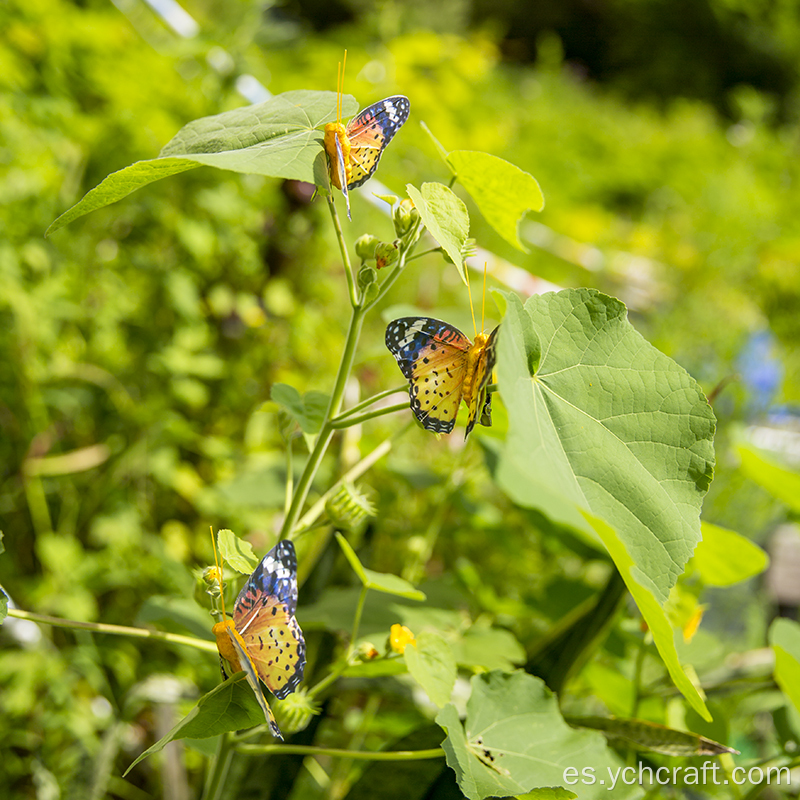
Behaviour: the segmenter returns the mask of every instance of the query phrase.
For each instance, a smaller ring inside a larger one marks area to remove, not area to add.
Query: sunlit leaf
[[[775,654],[775,664],[774,673],[775,679],[781,689],[798,711],[800,711],[800,626],[797,622],[783,618],[778,618],[772,624],[769,631],[769,642]]]
[[[734,749],[694,733],[672,729],[652,722],[636,719],[623,719],[603,717],[569,717],[568,721],[570,725],[601,731],[610,740],[638,750],[645,750],[671,756],[687,757],[701,755],[718,755],[724,753],[737,753]]]
[[[191,738],[200,739],[212,737],[225,732],[254,727],[264,722],[264,715],[246,681],[245,672],[239,672],[232,676],[200,699],[192,711],[161,739],[141,754],[126,770],[125,775],[145,758],[163,749],[166,744],[176,739]]]
[[[405,648],[404,657],[410,674],[423,688],[432,702],[440,708],[449,703],[457,675],[457,665],[450,646],[444,638],[432,631],[423,631],[416,637],[416,641]]]
[[[463,254],[469,234],[469,219],[466,206],[447,186],[439,183],[423,183],[420,190],[409,183],[406,188],[428,231],[443,249],[458,270],[461,277],[466,282]]]
[[[700,539],[699,511],[713,474],[715,418],[698,385],[681,367],[650,345],[627,321],[625,305],[594,290],[581,289],[531,297],[524,308],[515,295],[507,294],[508,306],[498,346],[498,381],[509,418],[509,431],[496,476],[501,487],[520,505],[539,509],[555,521],[590,537],[599,534],[649,625],[672,676],[700,714],[707,715],[702,699],[679,667],[670,625],[661,607]]]
[[[223,529],[217,533],[217,539],[220,555],[224,562],[240,573],[248,575],[254,571],[259,562],[250,544],[237,536],[231,530]]]
[[[521,250],[527,252],[518,235],[518,224],[528,211],[541,211],[544,206],[544,197],[535,178],[507,161],[484,152],[459,150],[451,152],[447,157],[447,162],[456,174],[459,182],[470,195],[489,224],[509,243]]]
[[[689,565],[696,569],[704,583],[710,586],[728,586],[760,574],[767,568],[769,561],[766,552],[748,539],[737,533],[703,521],[702,526],[702,541],[698,544]]]
[[[204,165],[237,172],[304,181],[325,187],[328,181],[321,126],[336,119],[336,93],[300,90],[277,95],[265,102],[194,120],[183,127],[163,149],[157,159],[138,162],[110,175],[79,202],[55,220],[46,231],[48,235],[87,213],[117,201],[139,188],[162,178]],[[343,97],[342,113],[345,117],[354,114],[358,107],[354,97],[347,95]]]
[[[615,769],[622,764],[608,749],[603,735],[588,731],[577,731],[569,727],[561,716],[555,697],[538,678],[519,672],[513,673],[492,672],[474,676],[471,681],[472,693],[467,704],[467,717],[463,726],[454,705],[447,705],[435,719],[448,733],[443,745],[449,766],[454,770],[461,790],[470,800],[523,794],[537,788],[571,787],[565,783],[565,770],[574,768],[579,776],[585,768],[592,768],[598,777],[604,777],[609,769]],[[580,784],[580,798],[608,797],[608,788],[598,782],[592,785]],[[617,785],[615,797],[629,797],[640,794],[638,787]]]

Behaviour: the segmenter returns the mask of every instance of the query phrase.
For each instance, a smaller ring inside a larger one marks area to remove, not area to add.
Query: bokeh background
[[[0,581],[18,607],[80,620],[147,625],[208,637],[212,617],[195,600],[196,570],[211,560],[208,526],[232,528],[262,553],[273,543],[284,502],[286,462],[270,386],[281,381],[306,390],[329,391],[346,327],[346,290],[324,203],[296,184],[199,169],[147,187],[45,239],[46,226],[109,173],[155,155],[185,122],[292,89],[335,89],[337,63],[348,48],[346,87],[365,106],[393,92],[410,97],[413,116],[385,154],[378,178],[399,196],[407,183],[450,179],[420,121],[449,149],[481,149],[507,159],[538,178],[547,206],[519,226],[528,253],[513,250],[474,213],[471,235],[498,258],[490,285],[502,286],[504,261],[559,287],[592,286],[625,300],[635,327],[694,376],[712,398],[719,423],[716,473],[703,518],[742,533],[767,548],[777,529],[792,553],[798,538],[789,509],[741,470],[733,444],[748,434],[789,462],[799,460],[800,260],[800,6],[751,0],[603,0],[388,2],[348,0],[186,2],[188,17],[135,0],[8,0],[0,6],[0,517],[4,540]],[[216,659],[200,651],[8,622],[0,633],[0,777],[12,798],[119,797],[192,796],[202,780],[203,752],[181,749],[174,775],[157,759],[123,781],[121,771],[218,680]],[[520,653],[603,584],[609,563],[503,499],[486,478],[485,449],[456,435],[438,442],[413,427],[364,481],[379,514],[361,534],[360,554],[372,568],[427,581],[468,627],[493,623],[514,634]],[[386,319],[411,306],[471,330],[466,293],[453,268],[435,258],[414,262],[362,336],[350,401],[402,383],[382,338]],[[707,612],[691,653],[698,670],[720,666],[731,653],[763,653],[766,627],[778,611],[796,617],[798,602],[757,580],[702,596]],[[717,722],[711,727],[661,697],[661,722],[683,722],[756,758],[779,752],[798,730],[796,712],[767,688],[749,701],[714,698]],[[375,748],[410,732],[426,715],[393,683],[382,687],[381,709],[357,685],[331,704],[320,735],[339,745],[357,730]],[[343,435],[324,465],[316,491],[406,422],[396,415]],[[607,690],[610,673],[633,658],[619,632],[573,690],[601,712],[618,711]],[[367,232],[391,239],[390,220],[358,196],[348,239]],[[351,579],[332,555],[327,575],[309,581],[303,602],[319,610],[332,587]],[[343,797],[359,773],[333,770],[328,796]],[[311,772],[294,785],[292,797],[321,796]],[[484,435],[503,435],[503,408],[498,404],[496,428]]]

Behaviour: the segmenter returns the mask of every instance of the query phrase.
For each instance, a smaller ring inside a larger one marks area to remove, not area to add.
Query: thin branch
[[[216,644],[213,642],[172,633],[147,629],[122,626],[100,623],[94,623],[70,620],[25,611],[15,608],[8,608],[8,616],[57,627],[87,630],[99,633],[160,640],[172,643],[186,645],[210,652],[217,652]]]
[[[445,753],[441,748],[413,751],[358,751],[342,749],[288,744],[267,744],[263,745],[251,744],[241,744],[236,746],[237,752],[254,755],[279,753],[280,754],[293,754],[319,756],[324,755],[359,760],[388,761],[407,761],[431,759],[444,757]]]

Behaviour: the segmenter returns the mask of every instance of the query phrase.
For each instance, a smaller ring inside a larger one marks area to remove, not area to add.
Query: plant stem
[[[416,235],[422,222],[418,220],[414,229],[407,235],[406,241],[412,242],[402,252],[398,261],[387,278],[383,283],[378,293],[374,299],[367,304],[366,309],[368,311],[375,307],[384,297],[396,281],[411,256],[418,240]]]
[[[224,787],[227,776],[234,751],[232,746],[233,740],[230,732],[224,732],[220,737],[212,767],[203,795],[203,800],[218,800]]]
[[[241,744],[236,746],[236,751],[245,754],[269,754],[274,753],[287,754],[296,754],[318,756],[324,755],[359,760],[390,761],[407,761],[431,759],[444,757],[445,753],[441,748],[413,751],[358,751],[334,748],[328,748],[305,745],[281,744],[267,744],[263,745],[253,744]]]
[[[642,696],[642,672],[647,646],[646,642],[647,634],[644,634],[639,644],[634,669],[633,684],[634,694],[631,711],[631,717],[636,719],[639,706]]]
[[[443,253],[443,247],[435,247],[421,252],[410,257],[406,259],[406,263],[419,259],[427,255],[435,253]]]
[[[216,646],[213,642],[171,633],[146,629],[113,625],[101,623],[93,623],[70,620],[29,612],[14,608],[8,608],[8,616],[63,628],[73,628],[103,633],[141,638],[149,638],[173,643],[186,645],[211,652],[217,652]]]
[[[354,481],[370,468],[376,462],[390,451],[392,446],[392,441],[395,437],[393,436],[385,440],[366,456],[363,458],[329,488],[310,508],[297,523],[297,529],[298,533],[311,526],[322,512],[328,499],[335,494],[344,483]]]
[[[332,193],[327,196],[328,204],[334,228],[345,268],[345,272],[351,304],[355,310],[358,305],[358,299],[354,276],[341,225],[335,205]]]
[[[407,386],[403,385],[392,389],[385,390],[364,400],[347,410],[343,412],[331,422],[338,423],[350,415],[362,410],[387,397],[402,392],[407,392]]]
[[[332,670],[329,674],[308,691],[307,696],[312,699],[316,697],[337,679],[346,669],[349,666],[354,649],[354,644],[357,637],[364,605],[368,590],[366,586],[362,586],[355,614],[351,638],[346,654],[337,667]]]
[[[332,428],[337,429],[348,428],[362,423],[371,419],[397,412],[398,411],[408,410],[409,406],[408,401],[401,403],[392,405],[356,416],[342,418],[338,418],[330,423]]]
[[[288,511],[285,517],[281,532],[281,539],[292,536],[312,483],[334,433],[331,421],[340,411],[347,379],[351,370],[365,312],[364,307],[354,306],[344,348],[334,387],[324,421],[316,442],[298,482]]]

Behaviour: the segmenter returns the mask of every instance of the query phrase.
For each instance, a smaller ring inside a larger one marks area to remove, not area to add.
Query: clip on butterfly
[[[403,374],[409,382],[410,405],[414,414],[425,429],[438,433],[450,433],[454,429],[457,411],[463,399],[468,409],[468,420],[465,435],[465,440],[477,422],[484,426],[491,426],[491,393],[487,392],[496,360],[496,344],[499,326],[489,334],[477,333],[471,294],[470,303],[475,331],[475,341],[471,342],[462,332],[446,322],[426,317],[407,317],[394,320],[386,327],[385,344],[397,361]],[[485,309],[486,270],[485,269],[482,320]]]
[[[341,121],[341,101],[343,90],[346,53],[337,74],[337,121],[324,125],[324,144],[329,160],[331,181],[336,188],[341,190],[345,198],[348,220],[350,216],[349,190],[359,187],[369,179],[376,170],[383,151],[409,116],[410,104],[407,97],[399,95],[389,97],[370,106],[362,111],[344,126]]]
[[[222,570],[217,560],[216,545],[214,551],[221,601],[223,619],[213,626],[223,677],[228,678],[227,665],[233,673],[243,670],[269,725],[271,733],[282,741],[283,737],[261,688],[259,678],[278,699],[282,699],[295,690],[302,678],[305,665],[305,644],[302,632],[294,616],[297,603],[297,559],[292,541],[282,540],[268,552],[248,579],[235,601],[232,620],[225,617]]]

